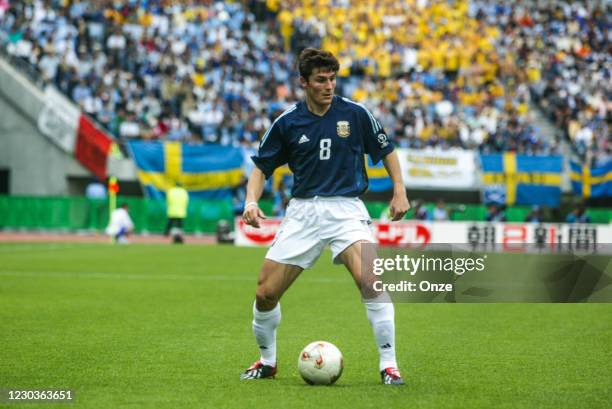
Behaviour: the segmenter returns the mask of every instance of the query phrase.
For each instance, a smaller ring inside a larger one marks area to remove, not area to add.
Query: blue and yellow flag
[[[513,151],[502,154],[480,155],[483,173],[483,182],[486,187],[498,185],[505,186],[505,196],[507,204],[538,205],[557,207],[560,203],[561,190],[562,156],[538,156],[516,155]]]
[[[289,168],[287,164],[286,164],[274,170],[272,178],[272,186],[273,190],[277,191],[282,180],[284,182],[286,187],[291,188],[293,185],[293,174]]]
[[[571,171],[570,177],[572,186],[574,193],[579,194],[586,198],[612,197],[612,159],[602,165],[591,167],[573,162],[570,163]]]
[[[231,189],[239,184],[243,176],[243,157],[240,149],[226,146],[210,145],[192,145],[175,142],[153,142],[131,141],[129,145],[138,170],[139,179],[149,197],[158,198],[164,198],[166,191],[178,182],[187,190],[192,198],[210,199],[231,198]]]
[[[370,157],[368,155],[367,160],[366,172],[367,171],[369,186],[368,190],[372,192],[378,192],[387,191],[393,188],[393,184],[384,166],[383,161],[379,161],[377,165],[373,165]]]

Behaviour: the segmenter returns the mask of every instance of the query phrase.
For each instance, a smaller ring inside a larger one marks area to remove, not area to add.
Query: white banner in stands
[[[528,244],[539,244],[544,248],[554,249],[558,244],[571,244],[576,247],[583,246],[588,249],[597,244],[612,244],[612,226],[599,224],[545,224],[466,222],[430,222],[408,221],[396,223],[386,223],[374,221],[372,225],[376,240],[382,245],[410,244],[424,247],[430,244],[470,244],[475,245],[498,244],[509,250],[514,250]],[[241,246],[268,246],[272,243],[281,223],[281,219],[267,219],[262,221],[262,228],[256,229],[245,224],[240,218],[235,218],[235,244]]]
[[[38,127],[41,132],[64,151],[68,153],[74,154],[80,117],[81,114],[78,108],[63,95],[52,86],[45,87],[44,102],[44,106],[38,118]]]
[[[445,150],[428,148],[423,150],[403,149],[397,150],[404,181],[407,187],[412,188],[473,188],[477,187],[476,172],[476,153],[470,150],[454,149]]]

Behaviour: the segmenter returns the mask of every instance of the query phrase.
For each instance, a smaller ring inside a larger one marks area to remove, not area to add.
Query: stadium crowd
[[[309,1],[291,2],[279,15],[282,32],[286,32],[282,24],[291,21],[295,27],[310,26],[320,33],[323,48],[331,50],[339,56],[343,68],[338,75],[348,78],[342,90],[345,94],[368,106],[402,147],[418,147],[429,146],[479,148],[486,152],[513,150],[526,153],[546,153],[555,148],[539,137],[528,109],[529,90],[524,81],[520,81],[520,70],[501,59],[495,49],[501,34],[495,25],[489,25],[473,16],[467,1],[411,1],[373,0],[350,4],[346,2]]]
[[[608,1],[551,1],[543,2],[531,1],[518,3],[509,1],[472,1],[477,15],[500,28],[504,40],[499,44],[506,50],[514,53],[513,58],[526,75],[533,99],[572,143],[577,153],[584,158],[589,150],[595,160],[608,161],[612,155],[610,133],[612,120],[612,46],[610,29],[612,22],[612,4]]]
[[[288,86],[291,60],[275,36],[269,35],[266,27],[254,23],[253,15],[245,11],[240,3],[220,2],[193,2],[73,1],[66,5],[60,0],[13,2],[2,25],[7,34],[8,52],[37,65],[46,80],[52,82],[71,97],[83,110],[121,139],[138,138],[147,139],[196,140],[226,144],[239,143],[253,144],[270,124],[270,117],[288,101],[297,99]]]
[[[264,1],[234,2],[148,0],[144,1],[39,0],[20,2],[9,1],[0,24],[8,52],[37,66],[46,80],[55,84],[118,138],[167,139],[254,146],[274,117],[292,102],[303,97],[296,78],[294,55],[307,44],[334,51],[341,63],[337,92],[366,104],[402,148],[431,146],[476,148],[486,153],[510,150],[530,154],[558,153],[557,141],[544,139],[534,125],[530,104],[531,95],[584,154],[587,148],[609,153],[610,91],[609,8],[580,6],[581,2],[525,2],[522,6],[513,1],[367,0],[352,2],[345,0]]]

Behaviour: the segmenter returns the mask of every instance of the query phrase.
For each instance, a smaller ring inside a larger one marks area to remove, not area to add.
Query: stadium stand
[[[219,3],[205,2],[187,5],[153,1],[140,5],[130,2],[99,2],[77,1],[65,6],[63,1],[43,2],[12,2],[1,25],[8,52],[37,66],[45,79],[54,83],[77,103],[87,113],[122,140],[138,138],[212,142],[226,144],[254,143],[270,123],[269,117],[282,101],[295,99],[285,84],[290,76],[290,58],[274,40],[278,37],[268,35],[262,26],[253,23],[253,15],[245,11],[239,3]]]
[[[593,181],[583,168],[591,165],[593,170],[610,160],[610,105],[612,61],[609,42],[610,3],[601,1],[525,2],[477,0],[408,0],[401,2],[382,0],[225,1],[95,1],[85,0],[5,1],[0,2],[0,42],[3,53],[36,83],[53,84],[120,141],[170,141],[232,145],[251,153],[274,118],[289,104],[304,97],[296,79],[295,56],[304,46],[317,46],[334,52],[341,61],[337,93],[366,104],[401,148],[462,148],[486,155],[505,152],[527,155],[564,155],[564,192],[568,192],[570,175],[574,192],[589,198],[592,186],[599,186],[608,179],[596,172]],[[542,113],[553,123],[552,131],[542,129]],[[543,172],[541,166],[519,167],[520,172]],[[570,146],[575,156],[568,155],[563,145]],[[498,178],[507,171],[500,167]]]
[[[581,2],[544,3],[530,2],[520,8],[513,2],[416,0],[399,3],[390,0],[364,1],[349,5],[349,1],[315,1],[264,2],[249,2],[247,6],[231,2],[103,2],[53,0],[46,2],[10,2],[1,25],[8,52],[35,65],[47,81],[53,82],[107,129],[122,140],[136,139],[194,141],[238,145],[254,145],[276,114],[302,94],[294,78],[294,54],[306,45],[318,45],[337,54],[341,61],[339,92],[367,105],[402,147],[418,148],[427,146],[476,148],[485,153],[508,151],[530,154],[548,154],[559,152],[557,141],[544,138],[534,125],[529,95],[545,110],[584,156],[587,145],[601,154],[609,151],[609,56],[603,31],[610,9],[580,7]],[[563,81],[568,75],[576,81]]]
[[[295,2],[280,14],[287,13],[294,19],[294,26],[313,25],[321,35],[322,47],[338,54],[343,66],[339,75],[347,77],[347,84],[343,88],[344,93],[368,106],[402,147],[420,148],[426,146],[478,148],[486,153],[513,150],[523,153],[549,153],[555,151],[556,145],[539,137],[529,113],[529,89],[521,79],[519,68],[513,64],[511,55],[502,55],[496,51],[502,34],[496,25],[477,19],[468,2],[418,1],[399,3],[392,1],[366,1],[350,5],[346,2],[305,2]],[[326,12],[319,12],[323,3]]]
[[[563,132],[565,137],[572,143],[576,153],[585,159],[590,151],[595,163],[607,161],[611,156],[610,137],[612,82],[612,49],[609,36],[611,6],[609,2],[530,2],[528,8],[522,9],[503,6],[500,12],[486,14],[512,39],[509,45],[517,51],[517,62],[525,68],[532,96],[538,105]],[[513,15],[515,19],[499,18],[505,15]]]

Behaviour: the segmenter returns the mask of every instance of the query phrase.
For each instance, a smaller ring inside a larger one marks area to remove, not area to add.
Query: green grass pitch
[[[67,388],[75,390],[75,404],[7,404],[11,408],[260,408],[369,408],[608,408],[612,399],[612,304],[396,304],[397,353],[407,387],[385,387],[380,384],[374,340],[356,288],[343,267],[331,265],[329,253],[324,253],[314,270],[305,271],[282,300],[283,319],[278,331],[279,374],[275,380],[239,382],[239,373],[259,356],[250,328],[251,312],[257,274],[266,249],[213,246],[191,246],[72,244],[1,244],[0,255],[0,388],[36,389]],[[345,358],[345,371],[336,386],[311,388],[302,381],[295,366],[300,348],[317,339],[329,340],[340,348]]]

